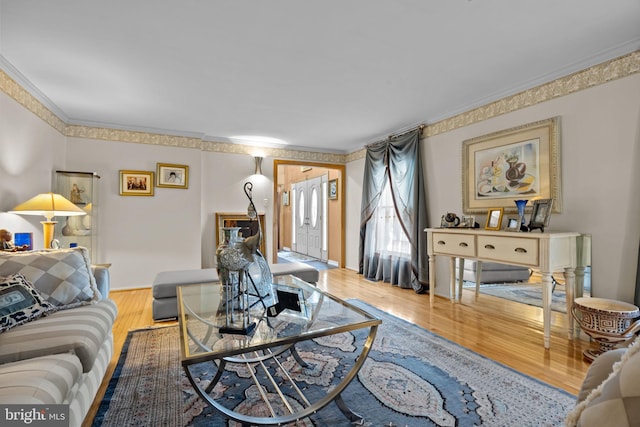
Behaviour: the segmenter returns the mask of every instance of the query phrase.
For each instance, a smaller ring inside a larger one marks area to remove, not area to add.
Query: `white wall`
[[[110,271],[113,289],[151,286],[156,273],[161,271],[200,268],[201,240],[201,221],[200,208],[202,188],[201,187],[201,150],[75,138],[69,138],[67,144],[67,170],[94,172],[101,176],[99,183],[99,232],[98,245],[99,259],[93,262],[111,263]],[[156,171],[156,163],[184,164],[189,166],[189,189],[155,188],[153,197],[143,196],[119,196],[119,170]]]
[[[359,240],[360,219],[362,196],[362,189],[364,174],[364,169],[365,159],[363,158],[348,163],[346,166],[346,191],[350,196],[345,198],[346,208],[346,226],[345,224],[346,233],[345,252],[346,250],[345,263],[345,267],[353,270],[358,271],[359,267]]]
[[[17,205],[40,193],[52,191],[53,171],[64,167],[66,151],[64,137],[49,125],[28,111],[4,93],[0,91],[0,228],[6,228],[13,232],[34,232],[34,247],[43,248],[42,226],[39,222],[45,217],[13,215],[6,212]]]
[[[244,184],[250,181],[253,185],[252,197],[257,210],[265,215],[265,224],[267,260],[271,261],[272,257],[273,185],[273,160],[265,159],[262,164],[263,176],[253,175],[255,165],[253,157],[245,154],[229,154],[209,152],[203,152],[202,157],[203,182],[202,209],[203,226],[202,233],[202,267],[209,268],[215,266],[216,232],[215,216],[216,212],[234,213],[243,213],[247,212],[249,201],[244,192]]]
[[[429,224],[437,226],[441,215],[446,212],[462,213],[462,175],[461,168],[462,144],[464,140],[551,117],[560,115],[561,169],[563,212],[551,216],[550,231],[569,230],[592,234],[593,286],[595,296],[610,298],[633,302],[640,230],[640,194],[637,184],[640,180],[640,75],[635,75],[585,90],[512,113],[422,140],[422,150],[427,189]],[[437,294],[448,296],[448,261],[442,257],[437,264]],[[364,161],[351,163],[347,170],[350,184],[355,184],[354,192],[360,192]],[[347,242],[357,242],[358,227],[347,227]],[[356,252],[348,251],[348,259],[356,258],[353,265],[357,265],[357,247]],[[476,219],[483,226],[484,217]]]

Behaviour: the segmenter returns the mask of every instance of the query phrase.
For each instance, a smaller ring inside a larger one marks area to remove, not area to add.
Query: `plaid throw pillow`
[[[45,299],[60,309],[70,308],[95,302],[101,298],[92,273],[87,249],[82,247],[68,249],[27,252],[0,252],[0,276],[8,276],[21,273],[40,293]]]
[[[21,274],[0,280],[0,333],[14,327],[38,318],[50,311],[55,310],[54,306],[43,299],[41,296]]]

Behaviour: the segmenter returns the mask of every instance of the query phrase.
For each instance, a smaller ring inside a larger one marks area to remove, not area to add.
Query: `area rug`
[[[349,301],[383,320],[370,354],[359,374],[341,395],[352,410],[364,416],[363,426],[559,426],[575,403],[575,397],[565,391],[545,384],[486,358],[421,328],[383,312],[358,300]],[[92,426],[235,426],[239,424],[223,418],[196,395],[182,371],[179,361],[179,332],[176,326],[130,332],[105,396]],[[301,357],[314,364],[309,368],[299,368],[298,374],[308,392],[322,392],[340,380],[346,370],[340,367],[353,363],[354,356],[360,353],[354,346],[362,345],[363,333],[348,333],[298,344]],[[226,398],[237,400],[237,407],[248,413],[259,412],[254,403],[255,386],[239,371],[226,374],[223,380]],[[310,418],[299,421],[296,426],[352,426],[333,402]],[[212,371],[204,364],[198,378],[205,383],[212,378]]]
[[[480,289],[480,293],[489,295],[533,306],[542,307],[542,283],[506,283],[502,284],[481,284]],[[563,286],[561,290],[555,290],[552,294],[551,310],[566,313],[566,298]],[[475,289],[475,283],[465,281],[463,287],[466,289]]]

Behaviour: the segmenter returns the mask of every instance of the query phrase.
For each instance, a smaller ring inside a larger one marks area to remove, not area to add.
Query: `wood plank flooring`
[[[447,298],[436,297],[434,305],[430,307],[428,294],[417,295],[413,290],[397,288],[386,283],[369,281],[351,270],[343,269],[321,270],[318,287],[342,299],[356,298],[366,302],[384,311],[420,326],[476,352],[544,382],[563,389],[573,394],[577,394],[589,364],[583,360],[582,351],[591,345],[585,340],[567,340],[567,319],[565,314],[552,312],[551,349],[545,350],[543,346],[543,332],[542,309],[481,294],[476,302],[473,290],[463,290],[462,304],[453,304]],[[118,306],[119,313],[113,329],[114,333],[115,350],[104,381],[83,426],[90,426],[114,369],[129,330],[150,327],[165,326],[176,322],[155,323],[152,319],[152,299],[151,288],[122,291],[112,291],[110,297]]]

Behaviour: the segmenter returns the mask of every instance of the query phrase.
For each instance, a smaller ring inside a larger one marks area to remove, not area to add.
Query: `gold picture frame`
[[[489,209],[487,213],[487,217],[485,227],[486,230],[493,230],[497,231],[501,230],[502,221],[504,210],[501,206],[500,208],[493,208]]]
[[[462,156],[463,213],[482,213],[493,207],[503,207],[507,213],[518,212],[514,201],[518,199],[548,198],[553,199],[554,212],[561,212],[560,183],[559,116],[509,129],[464,141]]]
[[[119,173],[120,178],[119,193],[122,196],[154,196],[154,171],[124,170],[120,170]]]
[[[189,166],[185,165],[161,163],[157,163],[157,168],[156,172],[157,180],[156,187],[169,188],[187,189],[189,180]]]
[[[216,247],[222,244],[222,238],[223,236],[220,230],[223,227],[238,227],[242,229],[239,232],[240,237],[246,238],[257,233],[257,220],[249,218],[246,213],[238,213],[216,212],[216,222],[217,226],[216,231]],[[266,257],[266,244],[265,221],[265,213],[258,213],[262,233],[262,237],[259,248],[261,253]]]

